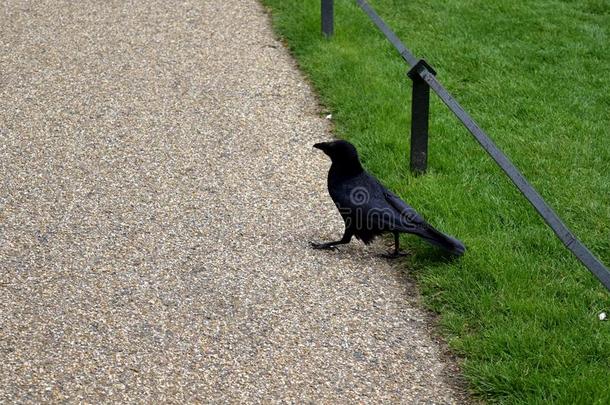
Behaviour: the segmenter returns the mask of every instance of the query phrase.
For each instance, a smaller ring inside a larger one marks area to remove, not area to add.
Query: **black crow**
[[[311,243],[315,249],[331,249],[337,245],[349,243],[353,235],[366,244],[370,243],[375,237],[383,233],[390,232],[394,234],[395,249],[392,256],[399,256],[399,233],[406,233],[415,234],[430,243],[458,256],[464,253],[465,247],[460,241],[437,230],[425,221],[414,209],[385,187],[375,178],[364,170],[361,164],[355,147],[347,141],[340,141],[318,143],[313,146],[321,150],[330,157],[332,162],[328,175],[328,188],[330,195],[343,218],[345,223],[345,231],[341,240],[323,243]]]

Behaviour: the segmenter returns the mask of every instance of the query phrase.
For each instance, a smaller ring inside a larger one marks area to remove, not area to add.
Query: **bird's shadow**
[[[368,256],[371,256],[385,260],[392,264],[404,264],[413,263],[415,257],[417,258],[418,266],[409,266],[414,270],[432,265],[447,264],[454,263],[461,258],[441,249],[423,243],[419,243],[415,240],[409,240],[407,244],[401,237],[402,248],[399,255],[393,254],[393,239],[387,235],[381,237],[366,248],[362,243],[353,241],[347,244],[337,245],[331,248],[315,249],[312,245],[320,242],[307,241],[307,245],[309,249],[323,253],[341,256],[363,253]],[[367,252],[360,252],[364,248]]]

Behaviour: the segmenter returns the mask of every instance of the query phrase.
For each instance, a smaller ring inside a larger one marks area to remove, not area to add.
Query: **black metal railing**
[[[356,0],[357,3],[395,48],[409,66],[408,77],[413,81],[412,94],[410,160],[410,168],[415,174],[425,173],[427,166],[429,107],[429,93],[431,88],[462,123],[532,205],[566,247],[593,273],[606,288],[610,292],[610,272],[582,243],[570,230],[503,152],[495,144],[437,79],[435,70],[425,60],[416,58],[365,0]],[[321,0],[321,9],[322,33],[328,38],[332,37],[334,23],[333,0]]]

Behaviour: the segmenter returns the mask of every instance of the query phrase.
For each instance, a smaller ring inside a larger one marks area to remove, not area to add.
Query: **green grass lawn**
[[[274,23],[315,87],[326,109],[333,114],[336,136],[355,143],[367,168],[419,210],[435,226],[462,239],[470,250],[455,264],[436,259],[436,251],[415,238],[403,238],[413,253],[405,270],[416,276],[427,306],[440,314],[440,329],[453,350],[463,358],[462,368],[476,396],[492,402],[525,403],[610,403],[610,323],[597,320],[600,311],[610,311],[610,294],[559,242],[527,202],[443,104],[432,93],[429,174],[417,177],[410,176],[408,157],[410,90],[406,64],[352,0],[335,0],[335,36],[329,41],[320,37],[319,0],[263,0],[272,11]],[[375,0],[370,3],[417,56],[425,58],[438,72],[437,77],[514,162],[562,218],[604,263],[610,264],[610,0],[533,0],[514,2],[499,0]]]

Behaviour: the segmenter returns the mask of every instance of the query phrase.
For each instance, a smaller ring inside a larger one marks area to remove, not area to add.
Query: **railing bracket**
[[[417,63],[409,70],[407,74],[412,80],[416,80],[417,79],[421,80],[421,74],[424,69],[425,69],[431,73],[432,75],[436,76],[436,72],[434,68],[433,68],[423,59],[419,59]]]

